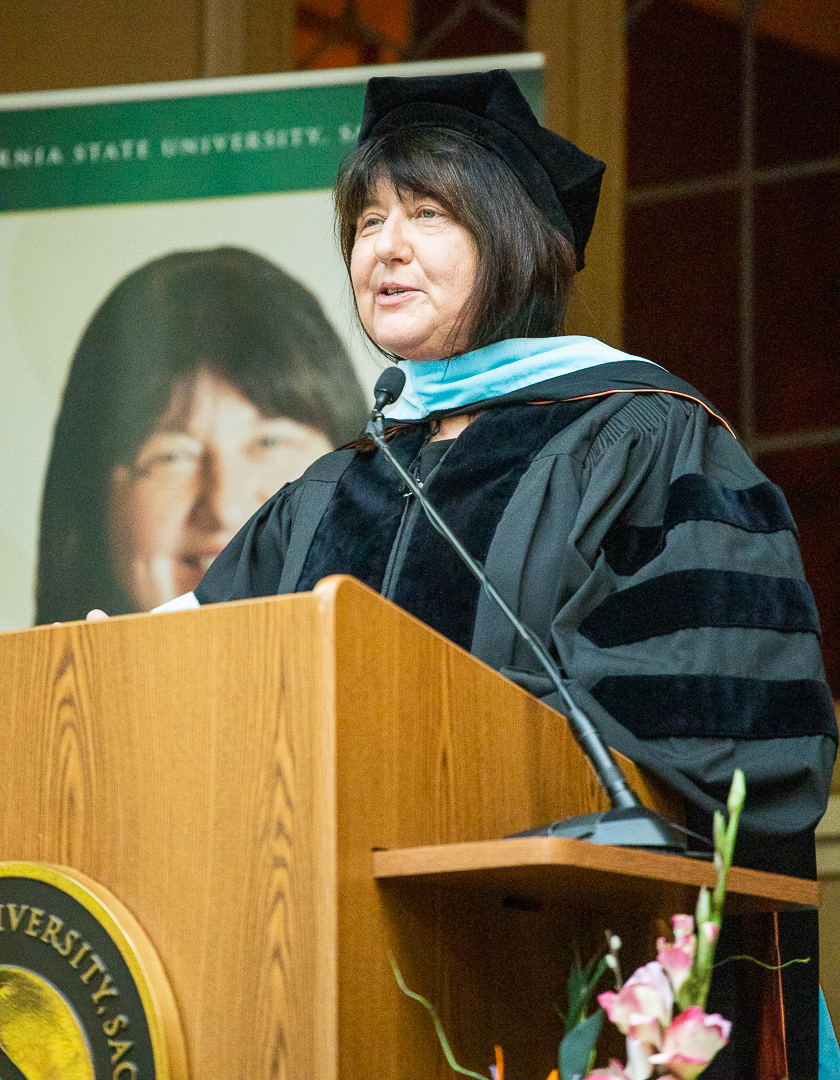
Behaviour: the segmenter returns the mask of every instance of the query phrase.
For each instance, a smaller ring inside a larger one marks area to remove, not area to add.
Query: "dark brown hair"
[[[349,270],[358,219],[379,182],[391,183],[398,192],[433,199],[472,235],[476,245],[478,269],[474,286],[462,313],[460,323],[469,322],[466,352],[509,338],[553,336],[561,332],[576,262],[574,249],[536,207],[510,168],[497,156],[460,133],[443,128],[417,127],[393,132],[358,147],[341,168],[335,190],[338,237],[344,261]],[[456,325],[450,339],[455,340],[461,327]]]

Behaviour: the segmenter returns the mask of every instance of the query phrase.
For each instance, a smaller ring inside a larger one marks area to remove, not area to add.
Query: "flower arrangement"
[[[731,1024],[718,1014],[705,1014],[702,1005],[691,1004],[673,1018],[674,1005],[679,1002],[680,989],[688,980],[696,953],[695,921],[691,916],[675,915],[672,920],[675,932],[675,942],[669,945],[663,937],[658,940],[658,959],[639,968],[616,992],[605,992],[598,995],[598,1001],[612,1023],[626,1036],[627,1064],[623,1067],[614,1060],[607,1069],[600,1069],[588,1074],[587,1080],[605,1080],[609,1077],[625,1080],[646,1080],[653,1076],[666,1077],[670,1080],[695,1080],[728,1040]],[[698,924],[701,932],[714,933],[714,923]]]
[[[716,884],[713,892],[701,887],[694,916],[682,914],[672,916],[674,941],[657,940],[657,959],[642,966],[623,983],[618,958],[621,941],[608,933],[608,952],[584,967],[576,963],[569,978],[569,1012],[563,1016],[566,1034],[559,1047],[557,1066],[546,1080],[696,1080],[729,1038],[731,1023],[718,1014],[707,1014],[704,1010],[710,986],[716,946],[740,814],[746,794],[743,772],[735,771],[727,803],[728,823],[720,812],[715,814],[713,831]],[[626,1038],[626,1064],[612,1060],[607,1068],[592,1069],[598,1039],[605,1015]],[[434,1005],[407,988],[393,959],[391,963],[400,988],[429,1011],[448,1064],[457,1073],[482,1080],[487,1078],[456,1063]],[[608,968],[614,974],[616,989],[598,994],[599,1009],[587,1016],[591,996]],[[490,1067],[491,1080],[504,1080],[504,1061],[501,1047],[495,1047],[496,1064]]]

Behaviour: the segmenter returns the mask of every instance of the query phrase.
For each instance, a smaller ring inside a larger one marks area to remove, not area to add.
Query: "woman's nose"
[[[401,216],[396,214],[389,214],[376,235],[373,249],[378,260],[385,263],[395,261],[408,262],[411,257],[411,248],[404,222]]]
[[[208,532],[232,533],[238,530],[260,505],[258,498],[250,492],[254,484],[248,484],[247,469],[243,464],[227,460],[220,456],[208,455],[204,460],[198,476],[198,485],[190,516],[192,524]]]

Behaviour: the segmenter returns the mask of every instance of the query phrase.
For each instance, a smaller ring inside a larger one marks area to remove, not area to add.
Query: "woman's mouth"
[[[221,548],[208,552],[204,552],[186,553],[181,555],[181,561],[192,570],[197,572],[203,575],[214,561],[222,549]]]
[[[376,295],[376,303],[380,306],[394,306],[413,296],[417,295],[419,291],[409,286],[392,283],[386,283],[381,285]]]

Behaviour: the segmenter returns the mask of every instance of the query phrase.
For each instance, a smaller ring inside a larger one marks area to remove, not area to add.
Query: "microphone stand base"
[[[597,844],[632,847],[682,855],[687,854],[687,837],[685,832],[677,827],[661,814],[643,806],[610,810],[588,815],[556,821],[548,825],[513,834],[509,838],[540,836],[549,837],[561,837],[588,841]]]

